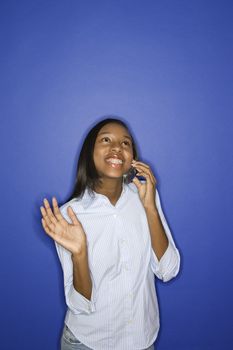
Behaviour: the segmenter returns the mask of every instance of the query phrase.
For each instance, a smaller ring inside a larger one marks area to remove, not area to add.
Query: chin
[[[101,176],[101,178],[106,179],[106,178],[111,179],[117,179],[115,180],[123,178],[124,173],[123,175],[123,173],[118,174],[114,173],[102,173]]]

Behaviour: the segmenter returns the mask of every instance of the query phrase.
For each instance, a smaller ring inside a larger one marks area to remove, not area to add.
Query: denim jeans
[[[66,325],[64,327],[62,336],[61,341],[61,350],[93,350],[91,349],[80,342],[73,334]],[[152,346],[144,350],[154,350],[154,346],[152,344]]]

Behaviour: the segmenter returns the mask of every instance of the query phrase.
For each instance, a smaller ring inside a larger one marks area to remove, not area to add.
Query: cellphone
[[[131,167],[127,175],[127,178],[129,182],[133,182],[132,181],[135,176],[140,180],[138,181],[146,181],[145,177],[141,176],[142,175],[138,175],[137,176],[138,172],[134,167]]]

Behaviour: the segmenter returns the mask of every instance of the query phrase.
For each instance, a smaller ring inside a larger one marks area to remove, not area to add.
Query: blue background
[[[103,116],[110,114],[118,115],[128,121],[140,147],[141,158],[152,166],[156,176],[164,210],[182,257],[181,272],[176,279],[166,284],[157,282],[161,314],[161,329],[157,343],[157,350],[229,350],[233,348],[233,311],[232,196],[232,185],[233,39],[233,1],[137,0],[71,0],[61,1],[43,0],[23,1],[3,0],[0,5],[1,61],[1,249],[0,259],[1,273],[1,349],[32,349],[57,350],[65,311],[61,268],[52,242],[41,229],[39,208],[44,197],[56,196],[60,202],[65,201],[73,186],[78,152],[87,129]]]

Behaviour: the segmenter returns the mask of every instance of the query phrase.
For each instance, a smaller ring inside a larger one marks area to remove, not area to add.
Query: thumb
[[[132,181],[136,186],[138,189],[138,191],[141,186],[142,185],[138,178],[135,176]]]
[[[80,221],[78,220],[76,215],[73,210],[71,206],[69,206],[67,210],[68,210],[68,214],[71,219],[72,223],[75,225],[81,224],[80,223]]]

